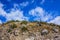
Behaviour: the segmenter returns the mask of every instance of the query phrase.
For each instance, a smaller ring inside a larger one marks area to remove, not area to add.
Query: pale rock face
[[[48,30],[47,29],[43,29],[41,32],[42,35],[47,34],[48,34]]]
[[[47,32],[49,31],[45,29],[41,32]]]
[[[29,37],[31,38],[27,38],[24,40],[34,40],[34,37]]]
[[[57,33],[58,32],[60,31],[56,28],[53,28],[53,31]]]
[[[24,39],[27,40],[32,40],[30,38],[26,38],[28,39]]]
[[[18,29],[14,31],[14,35],[18,36],[20,31]]]
[[[45,40],[49,40],[51,39],[47,39]]]

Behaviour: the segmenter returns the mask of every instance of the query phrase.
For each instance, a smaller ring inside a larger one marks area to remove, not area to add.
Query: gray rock
[[[34,37],[29,37],[31,38],[27,38],[24,40],[34,40]]]
[[[41,32],[41,35],[47,35],[48,34],[48,30],[47,29],[43,29]]]
[[[17,29],[15,30],[14,31],[14,35],[17,36],[18,36],[20,31]]]
[[[56,34],[57,33],[60,31],[56,28],[53,28],[53,30]]]

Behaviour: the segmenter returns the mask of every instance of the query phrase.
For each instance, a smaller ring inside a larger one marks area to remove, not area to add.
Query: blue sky
[[[60,26],[60,0],[0,0],[0,23],[6,22],[10,20],[18,20],[23,21],[21,20],[33,21],[37,20],[38,21],[42,20],[43,21],[51,23],[59,24]]]

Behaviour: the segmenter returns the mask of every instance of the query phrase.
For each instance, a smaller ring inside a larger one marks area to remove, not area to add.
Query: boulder
[[[41,32],[41,35],[47,35],[48,34],[48,30],[47,29],[43,29]]]
[[[57,33],[60,31],[56,28],[53,28],[53,30],[56,34]]]

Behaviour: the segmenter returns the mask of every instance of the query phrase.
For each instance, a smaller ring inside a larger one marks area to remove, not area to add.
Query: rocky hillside
[[[38,21],[33,22],[21,21],[8,21],[8,22],[1,24],[0,25],[0,40],[60,40],[60,26],[58,25],[57,25],[50,23],[51,24],[44,22],[36,22]]]

